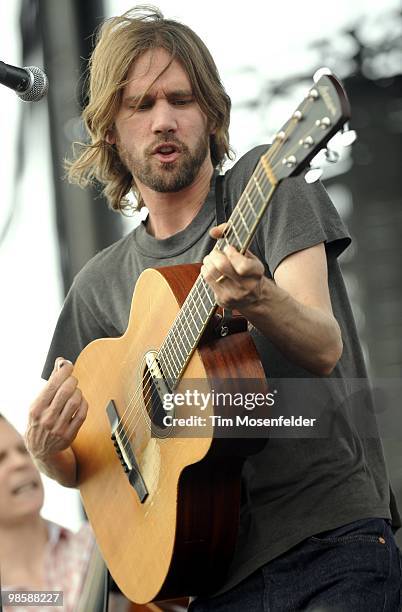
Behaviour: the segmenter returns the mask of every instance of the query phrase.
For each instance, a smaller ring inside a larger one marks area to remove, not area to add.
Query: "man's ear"
[[[107,130],[106,135],[106,142],[111,145],[112,145],[116,144],[116,140],[115,129],[114,127]]]
[[[207,129],[209,133],[209,136],[212,136],[216,134],[217,130],[216,123],[209,118],[207,124]]]

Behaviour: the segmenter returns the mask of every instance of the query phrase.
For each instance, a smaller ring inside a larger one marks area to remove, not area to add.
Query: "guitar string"
[[[172,346],[173,346],[171,337],[176,327],[178,332],[184,334],[187,338],[187,340],[191,346],[192,344],[185,330],[182,318],[179,318],[174,322],[168,335],[158,355],[162,368],[169,374],[170,368],[166,359],[165,356],[170,351]],[[223,237],[227,244],[230,244],[227,237],[231,230],[236,231],[236,216],[231,222]],[[199,290],[195,301],[191,292],[189,296],[192,301],[192,306],[197,305],[198,300],[203,304],[201,296]],[[258,216],[253,209],[250,198],[248,198],[249,202],[249,206],[244,209],[248,217],[251,209],[254,216],[258,218]],[[206,285],[205,281],[200,277],[203,284],[204,292],[210,301],[211,306],[216,305],[210,299],[207,291],[205,291]],[[263,168],[259,168],[260,173],[259,177],[261,180],[261,177],[266,180],[266,174],[263,170]],[[252,184],[252,188],[248,190],[251,196],[257,191],[256,186]],[[172,354],[166,356],[171,358],[174,363],[175,361],[176,351],[173,349]],[[240,206],[236,210],[237,213],[239,210],[241,215],[241,204],[246,205],[246,198],[244,198],[243,202],[239,202]],[[270,156],[275,150],[279,143],[278,143],[270,148],[269,152]],[[181,368],[179,367],[176,372],[173,370],[173,377],[177,378]],[[195,308],[189,308],[190,314],[194,320],[193,312]],[[194,341],[196,338],[192,331],[191,326],[189,326]],[[190,299],[188,303],[183,305],[182,311],[190,303]],[[183,354],[179,345],[178,347],[183,359]],[[264,202],[270,195],[269,193],[264,199]],[[198,290],[197,281],[195,282],[196,287]],[[250,228],[246,225],[247,232]],[[123,414],[122,421],[124,418],[125,414]],[[179,325],[181,326],[181,330],[179,329]]]
[[[158,360],[163,370],[167,371],[169,374],[169,368],[165,359],[166,353],[169,353],[169,342],[172,346],[172,341],[170,337],[175,330],[180,325],[182,329],[177,331],[182,334],[185,335],[191,348],[194,344],[187,335],[184,325],[187,322],[187,327],[191,327],[185,319],[184,322],[181,316],[175,320],[167,337],[167,342],[165,341],[162,346],[158,356]],[[242,217],[245,222],[245,226],[248,234],[251,229],[247,223],[246,219],[250,220],[250,212],[255,221],[258,216],[250,205],[247,208],[247,198],[243,198],[243,202],[239,201],[239,208],[236,207],[236,212],[241,211],[243,205],[244,208]],[[179,314],[182,314],[186,306],[188,307],[189,303],[193,306],[197,306],[197,301],[200,301],[203,305],[205,309],[199,290],[195,301],[191,291],[186,302],[183,306]],[[199,277],[196,281],[195,285],[198,290],[197,282],[198,284],[201,279],[201,283],[203,284],[204,292],[210,301],[210,306],[212,307],[216,306],[216,303],[212,301],[208,294],[209,288],[203,278]],[[259,167],[258,182],[262,184],[263,181],[266,181],[262,188],[266,188],[266,184],[270,185],[267,179],[266,173],[263,168]],[[233,228],[234,228],[237,221],[235,216],[235,218],[231,220],[229,225],[228,230],[222,238],[229,245],[228,235]],[[151,376],[148,369],[143,379],[142,386],[147,386],[151,380]],[[253,197],[253,191],[255,194],[258,190],[256,185],[252,184],[252,188],[248,190],[249,194]],[[176,380],[182,369],[179,367],[176,372],[172,372]],[[271,191],[263,197],[264,203],[270,196],[273,189],[271,185]],[[122,416],[120,421],[123,422],[128,409],[132,402],[131,400],[130,403],[125,412]],[[144,397],[146,403],[149,401],[149,388]],[[131,421],[126,421],[126,429],[131,427],[133,418]],[[139,390],[134,395],[132,399],[136,400],[140,392]],[[158,392],[152,391],[151,396],[154,396]],[[194,308],[189,308],[191,314],[194,310]],[[183,354],[179,346],[179,350],[183,359]],[[269,151],[276,148],[273,145]],[[194,342],[196,338],[192,332]],[[171,357],[173,356],[168,354],[167,357]],[[135,416],[135,410],[134,412],[133,419]],[[176,354],[173,349],[173,354]]]
[[[144,399],[144,403],[146,404],[155,397],[158,397],[158,393],[153,388],[150,392],[150,383],[152,379],[148,369],[143,379],[143,383],[142,386],[146,388],[148,384],[148,390],[145,394]],[[138,411],[133,410],[128,416],[132,416],[131,420],[127,421],[125,425],[125,429],[127,430],[131,429],[135,417]],[[160,364],[163,370],[167,370],[166,364],[164,356],[161,361],[160,357],[162,352],[166,353],[165,346],[162,344],[162,348],[158,355]],[[244,210],[245,215],[243,216],[243,220],[246,215],[249,219],[251,211],[253,220],[255,220],[256,213],[249,207]],[[228,244],[230,244],[229,240],[227,235],[234,226],[233,220],[228,228],[228,231],[225,236],[223,236],[224,241]],[[182,331],[186,335],[191,347],[193,345],[187,335],[184,329],[184,324],[186,321],[179,320],[179,322],[182,327]],[[262,184],[262,179],[269,184],[266,177],[266,173],[261,173],[261,170],[259,178]],[[196,300],[192,299],[193,305],[197,306],[198,298],[202,303],[202,296],[198,293]],[[274,188],[271,186],[270,192],[264,197],[264,201],[269,198]],[[176,379],[180,373],[181,368],[179,368],[177,372],[173,372]],[[131,436],[124,435],[128,444]],[[147,411],[143,411],[148,421],[149,416]],[[138,398],[139,392],[133,397],[134,401]],[[208,287],[205,282],[201,276],[201,282],[207,287]],[[217,304],[211,301],[211,306],[215,306]],[[257,187],[253,187],[254,192],[257,192]],[[125,413],[121,419],[120,424],[124,419]],[[249,190],[251,196],[253,196],[252,190]],[[141,402],[140,408],[143,408],[143,402]],[[134,425],[134,430],[138,422],[138,420]],[[171,328],[174,329],[174,323]],[[249,229],[248,224],[246,229]],[[193,340],[195,339],[193,333]],[[180,352],[183,356],[181,349]],[[266,188],[266,185],[262,186]],[[130,400],[130,405],[132,402]],[[192,312],[192,309],[189,310]],[[125,412],[127,413],[127,409]]]
[[[164,358],[164,354],[169,353],[169,351],[173,345],[173,355],[176,356],[173,344],[171,339],[172,333],[169,333],[159,354],[159,360],[162,361],[162,366],[169,374],[169,367],[167,362]],[[172,325],[171,331],[175,331],[176,326],[179,333],[184,333],[191,346],[191,341],[188,336],[184,327],[182,318],[178,318]],[[236,218],[231,223],[229,227],[229,232],[226,232],[226,236],[224,235],[224,239],[228,244],[227,236],[232,229],[238,237],[236,230]],[[279,144],[278,142],[271,147],[269,151],[270,157]],[[180,366],[175,373],[173,370],[173,374],[176,379],[181,370]],[[241,212],[241,206],[239,206],[238,210],[240,218],[244,219]],[[181,345],[178,345],[178,349],[181,354],[181,358],[183,358],[183,354],[181,350]],[[256,191],[256,187],[253,185],[250,191],[251,195],[253,190]],[[266,175],[264,171],[262,173],[262,177],[266,180]],[[193,341],[195,338],[192,332],[191,326],[188,326],[193,336]],[[250,209],[246,207],[246,212],[248,213]],[[215,304],[210,300],[212,307]],[[249,231],[248,225],[246,224],[247,231]],[[193,304],[196,304],[196,300],[195,302],[193,298]],[[210,299],[207,291],[206,295]],[[190,313],[192,314],[192,309],[190,309]],[[179,324],[182,327],[179,330]],[[180,363],[180,355],[179,357],[179,365]],[[198,295],[197,298],[202,296]],[[249,201],[251,205],[251,200],[249,200]],[[264,197],[265,202],[266,197]],[[254,212],[255,216],[257,214]],[[172,359],[172,354],[170,356]],[[173,356],[173,361],[175,361]]]
[[[186,327],[183,324],[183,317],[179,317],[173,324],[164,344],[159,354],[159,361],[164,361],[167,353],[173,348],[173,358],[174,366],[177,365],[174,358],[175,354],[174,346],[172,338],[175,334],[176,328],[178,333],[184,335],[191,348],[192,343],[187,333]],[[223,238],[229,244],[227,238],[231,230],[234,234],[240,247],[242,243],[236,230],[236,224],[240,218],[248,233],[250,228],[245,221],[241,209],[241,201],[236,209],[237,215],[231,222]],[[209,291],[205,291],[205,287],[201,286],[204,290],[204,297],[207,297],[213,308],[214,304],[209,295]],[[180,357],[183,361],[182,344],[177,346],[179,354],[179,367],[180,365]],[[193,292],[189,293],[189,305],[193,299],[192,306],[196,303],[193,297]],[[196,338],[193,333],[191,325],[187,324],[187,328],[193,337],[193,342]],[[176,373],[173,368],[173,377],[176,378],[182,368],[178,367]],[[170,375],[170,364],[165,363],[164,368]],[[193,286],[198,292],[197,298],[200,297],[197,282]],[[193,313],[194,309],[190,308],[190,315],[195,323]],[[201,303],[207,315],[209,313],[201,299]],[[183,342],[183,347],[185,352],[184,357],[188,349]],[[188,304],[184,304],[182,308],[183,312]],[[247,215],[249,212],[249,208],[246,208]],[[239,233],[243,230],[241,227]],[[266,198],[264,195],[264,203]],[[185,319],[184,323],[188,323]],[[195,327],[197,328],[197,323]]]
[[[255,180],[256,185],[252,185],[252,188],[248,190],[251,196],[259,191],[258,187],[259,183],[266,182],[270,183],[267,180],[267,176],[266,172],[264,168],[257,167],[257,170],[259,173],[258,179]],[[272,158],[276,150],[284,142],[277,139],[270,148],[267,153],[262,156],[267,161]],[[236,219],[233,219],[228,227],[228,232],[225,232],[222,238],[229,244],[230,244],[227,238],[227,236],[231,230],[235,232],[235,225]],[[235,209],[236,213],[238,210],[243,220],[244,218],[241,212],[241,207],[243,203],[240,198],[238,205]],[[127,413],[127,411],[132,403],[132,401],[137,399],[136,394],[138,397],[138,392],[133,394],[134,395],[130,401],[125,411],[124,415]],[[131,422],[127,422],[128,424],[128,428],[131,426],[133,418],[135,418],[137,411],[134,410],[130,413],[134,413]],[[248,214],[251,210],[255,216],[255,212],[251,206],[245,209],[246,214]],[[272,187],[269,194],[263,196],[265,201],[269,198],[272,192]],[[180,319],[178,321],[182,327],[182,331],[184,331],[184,322]],[[145,403],[149,402],[149,390],[145,397]],[[177,318],[172,325],[171,330],[177,325]],[[292,120],[289,121],[288,129],[292,128]],[[162,344],[160,354],[165,347],[165,341],[163,345]],[[149,421],[149,416],[147,411],[145,411],[145,415]],[[151,380],[151,376],[149,373],[148,380],[145,384]],[[244,199],[245,201],[247,198],[247,186],[245,192],[246,196]],[[120,419],[119,426],[122,423],[124,416],[123,417]],[[177,377],[180,372],[180,367],[178,371],[175,375]],[[154,390],[151,394],[151,396],[155,396]],[[254,173],[252,178],[256,177],[254,176],[258,172]],[[246,229],[249,229],[246,221]],[[146,374],[143,379],[143,387]],[[196,300],[195,302],[193,298],[193,304],[196,304]],[[297,120],[295,124],[299,123]],[[127,440],[127,435],[125,435],[125,436]],[[128,442],[131,436],[129,436]],[[165,364],[165,369],[167,369],[166,366]],[[188,335],[184,332],[186,336]],[[139,415],[139,419],[140,417],[142,415]],[[190,292],[189,296],[192,293]],[[181,314],[181,311],[178,313]],[[190,344],[191,347],[191,341]],[[163,368],[163,364],[162,365]]]
[[[257,167],[256,171],[251,178],[255,178],[255,182],[249,190],[247,186],[233,212],[238,214],[240,216],[241,222],[248,231],[249,229],[245,216],[250,216],[250,211],[255,216],[256,214],[253,208],[250,199],[249,202],[249,206],[242,210],[242,205],[246,205],[246,201],[248,198],[248,193],[253,197],[258,192],[259,196],[261,197],[259,186],[266,187],[263,183],[270,183],[267,179],[267,173],[263,167]],[[183,317],[176,317],[176,318],[171,327],[171,331],[174,330],[175,326],[181,325],[181,331],[190,343],[190,347],[193,347],[193,345],[195,338],[190,327],[185,319],[183,322]],[[119,421],[118,426],[121,426],[128,411],[132,403],[137,400],[141,391],[140,386],[144,387],[148,384],[150,388],[152,379],[148,369],[142,381],[142,383],[132,397],[123,414]],[[233,220],[229,220],[229,226],[220,240],[224,240],[227,244],[231,244],[228,239],[230,232],[234,233],[235,237],[240,247],[239,236],[236,231],[236,223],[238,219],[236,216]],[[273,157],[277,149],[284,143],[278,137],[267,152],[260,157],[268,161]],[[168,342],[165,341],[164,342],[158,355],[158,361],[160,361],[160,357],[162,353],[166,354],[166,348],[169,348],[168,343],[169,341],[171,345],[170,351],[173,346],[173,354],[175,351],[170,337],[169,339],[170,331],[167,336]],[[128,415],[128,417],[132,416],[131,420],[126,422],[126,429],[130,428],[135,417],[138,412],[134,408]],[[147,404],[152,397],[158,395],[156,391],[152,391],[150,399],[149,394],[149,390],[145,393],[145,397],[141,392],[142,397],[146,401],[143,403]],[[297,124],[298,120],[293,117],[290,119],[286,130],[289,130]],[[196,301],[192,296],[191,290],[189,295],[193,301],[192,305],[196,305],[199,297],[202,303],[202,297],[198,293]],[[193,339],[192,343],[186,332],[185,328],[185,324],[187,324],[187,328],[190,328]],[[273,189],[272,186],[268,195],[263,194],[264,200],[265,201],[271,197]],[[167,363],[164,359],[160,366],[165,370],[168,370]],[[177,372],[173,372],[176,378],[177,378],[182,368],[179,368]],[[147,410],[145,410],[145,417],[152,422],[150,418]],[[184,303],[180,312],[179,310],[179,315],[183,314]],[[123,435],[129,443],[130,435],[127,440],[127,435]],[[258,178],[254,176],[259,172]],[[196,284],[200,277],[198,277],[195,284]],[[179,348],[180,352],[183,357],[180,347]],[[212,306],[217,304],[211,303]],[[143,401],[140,408],[142,408]],[[292,125],[293,121],[295,125]],[[244,202],[241,202],[243,198]],[[190,314],[192,311],[190,308]],[[171,353],[169,357],[172,357]],[[210,299],[208,295],[206,296]],[[134,426],[134,428],[138,422]]]
[[[147,369],[142,381],[142,383],[135,392],[118,424],[123,430],[123,436],[125,439],[124,446],[125,450],[130,442],[131,436],[129,432],[132,428],[134,432],[139,420],[134,421],[139,411],[138,418],[141,418],[141,411],[148,421],[149,417],[148,411],[146,409],[146,405],[150,403],[153,399],[158,397],[158,392],[153,388],[151,375]],[[166,370],[165,354],[166,354],[165,346],[165,342],[164,342],[159,352],[158,359],[163,370]],[[197,302],[200,301],[204,306],[200,293],[198,292],[195,301],[190,290],[190,302],[192,306],[198,306]],[[133,402],[137,402],[142,396],[144,401],[140,402],[139,410],[133,409],[127,414],[128,411]],[[269,185],[265,171],[262,169],[258,168],[260,176],[258,177],[260,181],[265,180],[265,183]],[[184,331],[184,324],[187,322],[177,318],[171,327],[171,331],[176,327],[178,321],[182,328],[182,334]],[[200,280],[205,289],[209,288],[202,276],[198,277],[195,283],[195,286]],[[264,197],[264,201],[269,198],[274,189],[275,188],[271,186],[269,193]],[[221,238],[228,244],[230,244],[227,234]],[[181,368],[179,368],[177,372],[173,372],[176,379],[180,373]],[[250,216],[251,209],[247,208],[245,212]],[[144,395],[141,389],[141,387],[147,389]],[[211,302],[211,307],[217,306],[215,302]],[[257,187],[252,186],[255,193],[257,192]],[[184,304],[183,305],[179,314],[183,312]],[[160,356],[163,352],[162,361],[161,363]],[[124,417],[128,417],[124,424]],[[251,198],[254,194],[250,191]],[[205,290],[206,294],[210,300],[208,293]],[[229,225],[229,234],[231,227]],[[191,341],[189,346],[192,346]]]
[[[164,344],[159,354],[159,358],[162,358],[163,363],[161,364],[164,369],[169,373],[169,369],[167,363],[162,356],[162,352],[164,354],[169,351],[169,343],[172,347],[172,341],[168,333],[167,341]],[[265,158],[268,159],[272,157],[276,150],[282,143],[276,139],[276,140],[269,150],[267,154],[265,154]],[[229,226],[228,231],[226,235],[229,234],[230,230],[233,230],[236,235],[238,240],[238,236],[236,230],[236,219],[234,219]],[[176,321],[173,323],[172,328],[174,331],[175,323],[177,328],[179,322],[182,328],[182,333],[184,330],[184,335],[187,336],[186,332],[185,332],[183,323],[182,319],[179,319],[178,322]],[[240,202],[240,206],[236,209],[236,213],[238,210],[240,218],[244,219],[241,212],[241,206],[242,202]],[[257,191],[257,187],[253,185],[251,190],[249,190],[251,194]],[[177,372],[172,372],[176,378],[179,373],[181,368],[179,366]],[[294,120],[294,117],[289,121],[288,129],[292,129],[292,119]],[[262,176],[266,181],[266,173],[262,167],[263,173],[262,171]],[[246,210],[247,214],[250,210],[250,206],[248,209],[246,206]],[[253,209],[251,200],[249,198],[249,203]],[[223,237],[228,243],[228,241],[225,235]],[[247,187],[245,191],[246,195],[247,200]],[[249,230],[247,223],[246,224],[246,229]],[[181,349],[179,345],[179,350],[181,354]],[[192,309],[190,309],[190,313],[192,313]],[[176,352],[173,350],[173,355]],[[193,340],[195,339],[193,333]],[[195,303],[193,298],[193,304]],[[175,361],[174,357],[172,361]],[[266,198],[264,196],[264,201]],[[213,304],[211,302],[211,307]],[[126,415],[123,415],[123,419],[124,417]],[[269,195],[266,197],[269,197],[270,193]],[[127,412],[127,408],[125,412]],[[191,347],[191,340],[190,345]],[[190,328],[191,331],[191,325]],[[254,213],[255,215],[255,210]],[[183,358],[183,353],[182,356]]]
[[[229,231],[235,227],[235,223],[236,222],[232,221],[228,228],[230,230]],[[262,178],[266,182],[267,176],[266,178],[266,173],[262,167],[263,172],[262,173]],[[256,184],[257,185],[253,188],[254,194],[258,189],[258,185],[259,181],[257,179]],[[184,327],[182,319],[178,322],[182,325],[182,329],[184,332]],[[272,191],[272,188],[271,191],[267,196],[264,196],[264,200],[268,199]],[[148,394],[146,394],[145,401],[149,401],[149,396],[147,397]],[[149,420],[149,416],[147,412],[146,411],[145,415],[147,418],[147,420]],[[272,146],[268,153],[273,153],[272,149],[274,148]],[[250,212],[250,208],[246,208],[246,213]],[[241,216],[241,206],[235,211],[239,210]],[[135,418],[136,412],[135,410],[131,412],[134,412],[133,418]],[[225,235],[224,238],[225,238],[227,243],[230,244],[227,239]],[[178,371],[175,375],[179,374],[180,372],[180,367]],[[265,154],[265,158],[267,159],[269,155]],[[246,229],[248,229],[248,225],[246,223]],[[151,395],[155,395],[154,391]],[[252,194],[252,190],[250,190],[251,195]],[[261,174],[260,168],[258,168]],[[278,147],[279,145],[281,143],[278,143]],[[261,177],[259,176],[259,177],[261,181]],[[190,341],[190,345],[191,347],[191,343]],[[165,364],[165,368],[166,370],[166,366]],[[149,379],[150,381],[150,377],[149,375]],[[130,404],[132,403],[130,400]],[[241,204],[240,201],[239,204]],[[162,348],[164,348],[163,345]]]
[[[187,325],[187,329],[183,326],[183,317],[181,316],[174,322],[163,346],[158,355],[159,361],[165,361],[165,355],[169,353],[173,346],[173,355],[175,354],[174,345],[172,338],[174,337],[176,329],[179,334],[184,335],[190,347],[191,347],[193,343],[187,332],[188,329],[193,337],[193,341],[197,339],[197,335],[194,335],[191,325]],[[240,247],[241,241],[236,230],[236,225],[239,217],[245,218],[242,215],[240,206],[238,211],[237,219],[232,220],[227,232],[225,234],[223,238],[228,243],[227,237],[231,229],[233,231]],[[194,285],[194,291],[190,292],[188,303],[183,305],[183,312],[189,304],[193,306],[196,303],[192,295],[197,291],[197,298],[201,298],[201,303],[207,315],[208,311],[204,304],[200,295],[199,287],[197,281]],[[184,346],[178,344],[178,352],[182,355],[179,355],[179,366],[175,372],[173,366],[173,378],[176,378],[182,368],[180,366],[180,358],[182,361],[188,349],[183,342]],[[204,292],[204,297],[208,298],[211,307],[213,307],[214,303],[204,285],[202,285]],[[171,368],[166,361],[163,368],[171,375]],[[189,311],[195,325],[196,330],[197,326],[193,313],[194,309],[190,307]],[[177,366],[176,361],[173,357],[174,366]],[[247,233],[251,229],[246,225]],[[181,349],[184,348],[184,355]],[[198,312],[196,308],[195,312]]]

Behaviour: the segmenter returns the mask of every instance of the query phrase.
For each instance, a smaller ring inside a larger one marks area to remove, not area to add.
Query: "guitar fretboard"
[[[213,315],[217,307],[213,290],[200,274],[196,280],[161,347],[158,356],[158,362],[170,387],[174,389],[181,377],[209,321]],[[275,178],[270,170],[265,153],[261,158],[230,217],[224,235],[217,242],[214,248],[222,251],[228,245],[234,246],[239,252],[244,253],[247,249],[254,235],[258,225],[269,203],[276,186]]]

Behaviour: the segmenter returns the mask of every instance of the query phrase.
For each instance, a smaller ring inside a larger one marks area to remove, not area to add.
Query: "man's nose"
[[[158,134],[164,132],[169,132],[174,133],[177,129],[177,123],[175,109],[171,106],[167,100],[158,100],[154,106],[153,111],[152,125],[152,129],[153,133]]]

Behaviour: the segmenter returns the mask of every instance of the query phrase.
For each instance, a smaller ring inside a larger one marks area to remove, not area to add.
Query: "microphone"
[[[38,101],[47,94],[48,88],[48,79],[45,73],[39,68],[35,66],[30,66],[21,68],[10,65],[0,61],[0,84],[4,85],[15,91],[18,96],[24,101]]]

